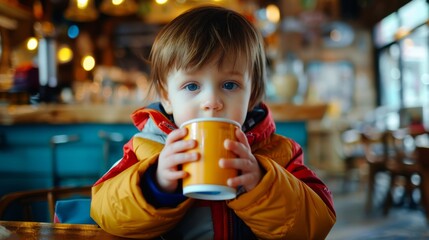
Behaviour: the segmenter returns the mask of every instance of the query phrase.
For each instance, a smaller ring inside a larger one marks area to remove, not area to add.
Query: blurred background
[[[204,4],[215,4],[236,10],[248,18],[263,34],[267,54],[268,70],[267,102],[273,111],[278,133],[294,138],[302,145],[305,151],[307,164],[330,186],[338,203],[339,221],[331,239],[342,239],[355,223],[366,229],[365,223],[376,221],[382,226],[404,224],[390,221],[397,211],[411,223],[415,239],[429,237],[427,226],[413,223],[423,223],[427,215],[421,191],[427,171],[419,169],[405,173],[402,168],[392,170],[384,161],[379,169],[373,166],[371,153],[378,151],[366,151],[364,137],[370,135],[371,142],[390,149],[382,139],[373,135],[389,133],[393,136],[401,135],[398,131],[407,130],[401,141],[407,153],[416,150],[415,136],[419,135],[419,143],[426,143],[429,124],[429,2],[425,0],[186,0],[0,0],[0,197],[9,192],[55,186],[91,184],[121,156],[121,145],[135,132],[129,114],[153,100],[147,93],[147,82],[150,69],[146,61],[156,34],[168,22],[187,9]],[[408,202],[400,200],[406,197],[407,183],[411,184],[412,197]],[[393,158],[390,150],[385,158]],[[390,209],[394,211],[388,215],[384,209]],[[398,181],[393,173],[402,176]]]

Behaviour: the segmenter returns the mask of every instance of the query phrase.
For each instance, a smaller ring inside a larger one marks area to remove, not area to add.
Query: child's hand
[[[227,184],[232,187],[243,186],[246,191],[249,191],[256,187],[262,177],[262,170],[259,165],[258,162],[252,153],[250,146],[245,135],[241,130],[237,128],[236,134],[238,141],[226,140],[225,139],[224,146],[226,149],[231,151],[237,155],[237,158],[226,159],[222,159],[219,161],[219,165],[224,168],[234,168],[240,171],[242,175],[232,178],[228,179]]]
[[[159,156],[158,165],[156,173],[156,179],[159,186],[163,191],[168,192],[173,192],[177,189],[179,180],[187,176],[186,172],[182,170],[179,170],[178,166],[184,163],[198,160],[199,156],[198,153],[186,153],[187,150],[195,148],[197,146],[197,142],[194,140],[181,140],[187,135],[187,128],[177,129],[171,132],[167,137],[165,145]]]

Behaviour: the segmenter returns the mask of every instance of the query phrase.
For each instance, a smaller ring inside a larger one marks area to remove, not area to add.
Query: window
[[[429,28],[426,22],[429,18],[429,3],[424,0],[413,0],[401,8],[396,12],[391,14],[378,23],[374,28],[374,41],[377,48],[377,53],[379,84],[379,105],[384,106],[392,107],[397,109],[405,107],[425,106],[429,107]]]

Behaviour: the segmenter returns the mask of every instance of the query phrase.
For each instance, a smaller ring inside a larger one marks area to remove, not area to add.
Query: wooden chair
[[[343,161],[344,165],[343,185],[342,190],[344,194],[350,192],[351,188],[350,186],[352,182],[356,175],[356,170],[359,170],[358,180],[361,181],[361,168],[362,164],[366,161],[364,152],[362,146],[361,140],[361,136],[359,131],[355,129],[346,129],[338,132],[339,136],[334,143],[335,151],[338,155]]]
[[[421,173],[422,171],[421,178],[420,188],[421,190],[421,205],[422,205],[425,212],[426,219],[429,224],[429,146],[424,146],[416,145],[416,151],[417,161],[421,168]]]
[[[37,214],[41,213],[43,214],[48,213],[50,222],[54,222],[55,206],[57,200],[61,200],[77,198],[90,198],[91,194],[91,186],[83,186],[79,187],[58,187],[46,189],[22,191],[6,194],[0,200],[0,219],[4,219],[8,213],[12,213],[14,219],[10,220],[39,221]]]
[[[365,158],[368,165],[367,182],[368,186],[365,206],[365,210],[368,215],[373,209],[374,196],[376,183],[376,174],[383,172],[387,172],[386,163],[389,157],[389,151],[387,148],[386,142],[388,137],[387,131],[369,131],[361,133],[361,140],[364,151]],[[384,199],[381,201],[384,202]]]
[[[413,176],[421,175],[420,167],[417,163],[413,140],[411,136],[408,133],[407,129],[397,129],[399,130],[390,131],[388,136],[387,143],[388,147],[392,152],[392,156],[386,163],[386,168],[388,171],[391,179],[389,188],[384,205],[383,212],[386,216],[393,204],[393,197],[395,189],[399,186],[404,188],[404,193],[401,197],[405,200],[409,200],[409,202],[414,204],[413,191],[419,187],[417,184],[413,183]],[[400,179],[402,183],[398,184]],[[411,144],[407,144],[408,141]]]

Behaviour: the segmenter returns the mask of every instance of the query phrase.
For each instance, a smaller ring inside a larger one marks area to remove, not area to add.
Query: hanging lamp
[[[100,7],[101,12],[102,12],[108,15],[115,16],[124,16],[133,14],[137,12],[138,6],[135,0],[103,0]]]
[[[94,0],[69,0],[69,4],[68,7],[65,12],[65,17],[70,20],[79,22],[83,22],[92,21],[98,18],[98,13],[95,7]]]

